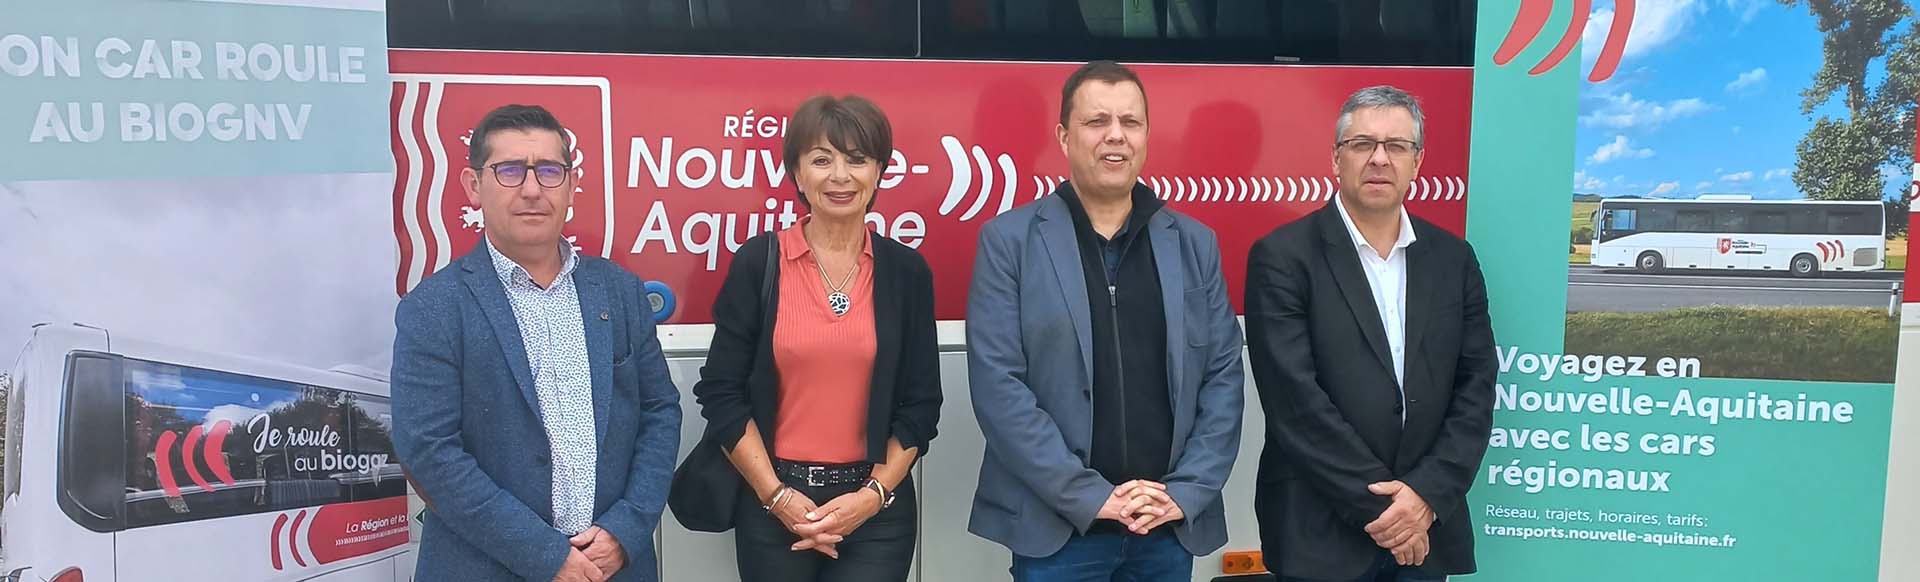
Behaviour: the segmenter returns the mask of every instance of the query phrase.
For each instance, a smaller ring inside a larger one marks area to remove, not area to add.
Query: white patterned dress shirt
[[[541,289],[526,270],[486,242],[494,266],[504,286],[522,338],[538,396],[541,417],[549,439],[552,467],[552,511],[554,527],[569,536],[585,531],[592,525],[596,478],[597,451],[590,368],[582,313],[573,275],[578,256],[569,244],[559,245],[564,258],[562,269],[549,288]]]

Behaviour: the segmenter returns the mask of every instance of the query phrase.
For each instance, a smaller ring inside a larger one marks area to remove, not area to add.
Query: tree
[[[1798,145],[1793,181],[1809,198],[1831,200],[1880,200],[1887,185],[1879,170],[1884,166],[1908,167],[1913,159],[1915,90],[1920,87],[1920,25],[1911,22],[1912,10],[1903,0],[1778,0],[1785,6],[1805,5],[1823,35],[1823,64],[1802,94],[1802,113],[1809,115],[1838,96],[1847,113],[1844,119],[1822,114]],[[1869,86],[1868,69],[1877,59],[1884,62],[1886,74],[1877,86]],[[1903,32],[1893,31],[1905,22]]]

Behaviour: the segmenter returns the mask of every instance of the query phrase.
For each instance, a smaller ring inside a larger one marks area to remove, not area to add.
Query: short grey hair
[[[1388,85],[1377,85],[1358,90],[1351,95],[1342,106],[1336,125],[1336,140],[1342,139],[1350,125],[1353,112],[1361,109],[1384,108],[1400,108],[1406,110],[1414,121],[1414,137],[1416,148],[1424,148],[1424,115],[1416,98],[1404,90]]]

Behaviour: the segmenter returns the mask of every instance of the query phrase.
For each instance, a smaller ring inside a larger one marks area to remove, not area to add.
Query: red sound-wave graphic
[[[1494,56],[1495,65],[1502,66],[1509,64],[1533,41],[1540,35],[1552,13],[1554,0],[1521,0],[1521,5],[1513,23]],[[1590,82],[1600,82],[1608,79],[1618,70],[1631,30],[1637,0],[1616,0],[1612,24],[1605,42],[1588,77]],[[1592,0],[1574,0],[1572,16],[1558,43],[1542,60],[1529,70],[1530,75],[1540,75],[1558,66],[1569,55],[1579,39],[1590,16]]]
[[[180,497],[181,493],[172,470],[171,461],[171,453],[177,437],[173,431],[165,431],[156,439],[154,458],[157,478],[163,490],[168,497]]]
[[[374,500],[324,505],[318,508],[282,513],[276,517],[270,535],[271,562],[276,571],[295,567],[322,566],[402,546],[410,542],[406,497],[388,497]],[[286,558],[291,557],[293,564],[287,564]]]
[[[193,460],[195,456],[192,454],[203,435],[202,427],[196,425],[187,432],[182,450],[182,460],[188,476],[194,484],[198,485],[202,491],[210,491],[214,489],[199,472]]]
[[[297,543],[298,538],[297,533],[301,524],[305,519],[307,515],[307,510],[301,510],[295,516],[288,530],[288,540],[287,544],[288,552],[296,563],[301,567],[306,567],[307,563],[300,553]]]
[[[225,486],[234,486],[236,482],[222,452],[224,448],[224,442],[234,424],[230,421],[222,420],[213,425],[203,449],[203,457],[213,475]]]
[[[189,480],[203,491],[211,491],[219,488],[206,480],[194,461],[196,457],[204,460],[209,471],[223,486],[232,486],[237,483],[231,474],[231,469],[222,452],[226,438],[235,424],[228,420],[219,420],[208,431],[197,425],[188,430],[183,441],[175,431],[163,431],[156,440],[153,456],[157,479],[164,493],[169,497],[178,498],[182,496],[178,478],[174,472],[172,462],[175,444],[179,442],[179,457]],[[196,447],[201,447],[196,456]]]
[[[286,514],[281,514],[276,517],[273,525],[270,537],[271,549],[271,559],[272,567],[276,570],[283,570],[284,566],[281,555],[281,534],[285,525],[289,519]]]
[[[1817,242],[1816,245],[1822,252],[1823,262],[1830,262],[1839,260],[1845,257],[1845,248],[1842,241],[1838,240]]]

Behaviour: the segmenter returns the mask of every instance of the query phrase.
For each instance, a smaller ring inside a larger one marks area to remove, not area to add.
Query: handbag
[[[729,460],[727,451],[706,430],[703,435],[674,473],[667,502],[677,521],[690,531],[724,532],[734,528],[736,503],[745,481]],[[760,294],[761,309],[772,309],[772,290],[778,275],[779,242],[777,234],[770,234]],[[755,341],[756,349],[766,342]],[[760,330],[764,334],[771,330]]]

